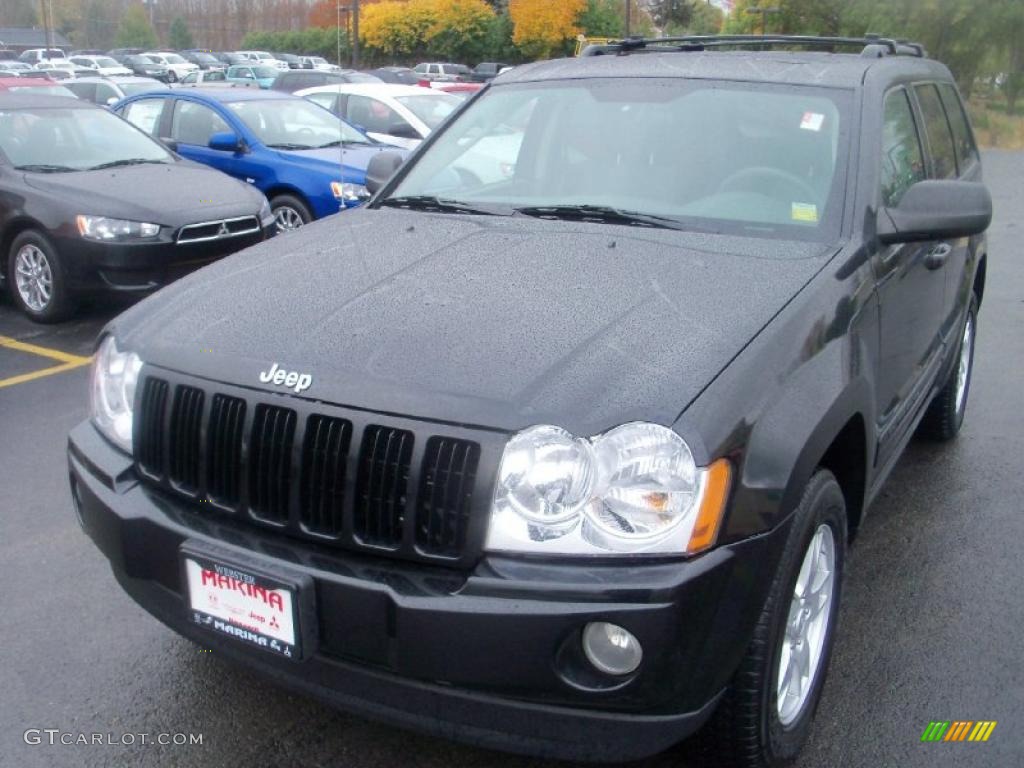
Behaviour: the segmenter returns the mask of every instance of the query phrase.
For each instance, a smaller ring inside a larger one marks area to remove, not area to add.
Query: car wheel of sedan
[[[43,323],[53,323],[64,319],[74,310],[75,302],[69,292],[65,275],[56,250],[45,236],[35,231],[22,232],[15,238],[8,256],[8,281],[11,293],[15,301],[25,314],[35,321]]]
[[[840,595],[847,536],[845,501],[835,477],[828,470],[819,470],[808,483],[798,508],[767,601],[760,616],[752,641],[705,734],[716,757],[716,764],[757,768],[781,765],[795,757],[806,740],[821,695],[833,645]]]
[[[918,430],[919,434],[925,438],[940,442],[952,440],[959,432],[963,422],[970,387],[977,322],[977,298],[973,296],[960,338],[955,362],[947,380],[926,411]]]
[[[306,205],[298,198],[291,195],[278,195],[271,200],[271,208],[274,214],[278,233],[282,233],[296,229],[312,221],[312,215]]]

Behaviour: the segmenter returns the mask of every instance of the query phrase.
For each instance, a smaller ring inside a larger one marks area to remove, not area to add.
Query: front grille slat
[[[171,448],[172,459],[169,475],[171,482],[187,493],[195,493],[199,487],[199,471],[201,455],[200,446],[200,432],[204,394],[202,390],[190,386],[180,385],[175,390],[172,419]]]
[[[164,477],[166,454],[164,446],[166,433],[164,418],[169,387],[167,382],[159,379],[147,379],[143,388],[139,412],[142,418],[138,428],[138,434],[135,442],[140,465],[144,472],[154,477]]]
[[[334,537],[341,535],[344,521],[343,509],[345,476],[351,430],[351,423],[345,420],[317,415],[311,415],[307,423],[306,440],[303,450],[302,469],[303,481],[300,502],[300,519],[305,529],[314,533]]]
[[[370,425],[364,433],[357,483],[354,533],[360,542],[394,549],[401,543],[405,514],[405,499],[414,435],[406,430]]]
[[[469,441],[432,437],[427,444],[416,514],[416,544],[422,551],[441,556],[456,557],[464,547],[471,506],[471,500],[479,459],[480,445]]]
[[[215,394],[212,401],[208,437],[209,453],[207,461],[208,470],[207,485],[207,494],[213,502],[233,509],[237,508],[241,500],[239,482],[242,442],[242,430],[244,422],[245,402],[238,398]]]
[[[275,406],[257,405],[256,412],[250,443],[251,460],[256,470],[250,474],[250,511],[258,519],[278,524],[284,524],[289,518],[288,506],[290,489],[292,447],[296,422],[296,411]]]
[[[214,514],[237,513],[245,522],[327,545],[423,561],[468,565],[481,550],[487,526],[470,522],[482,453],[481,444],[449,434],[420,435],[393,422],[414,427],[414,422],[386,416],[383,423],[367,423],[365,412],[315,404],[304,399],[254,395],[243,388],[184,382],[182,376],[154,377],[144,371],[140,386],[134,440],[140,479],[196,505],[197,510]],[[487,473],[495,471],[496,451],[488,453]],[[482,485],[479,500],[487,496]]]

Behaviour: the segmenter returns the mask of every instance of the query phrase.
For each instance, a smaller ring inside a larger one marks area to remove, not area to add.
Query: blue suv
[[[362,203],[369,195],[365,188],[366,168],[371,158],[382,150],[393,148],[375,141],[319,106],[301,98],[277,92],[237,88],[194,88],[150,92],[122,100],[113,106],[114,111],[144,131],[166,143],[185,158],[206,164],[257,187],[269,199],[279,231],[294,229],[310,221]]]

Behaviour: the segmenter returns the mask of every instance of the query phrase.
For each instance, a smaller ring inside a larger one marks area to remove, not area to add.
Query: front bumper
[[[273,235],[273,227],[250,234],[204,242],[178,244],[163,236],[152,241],[110,242],[93,241],[73,235],[56,234],[53,238],[69,278],[72,289],[79,292],[103,291],[148,292],[168,284],[195,270],[233,253],[260,242]]]
[[[469,572],[391,562],[286,539],[180,503],[139,483],[131,460],[108,444],[90,423],[82,423],[69,436],[69,463],[73,498],[83,528],[109,560],[118,582],[138,603],[171,628],[226,657],[254,667],[276,681],[341,708],[393,724],[483,746],[547,757],[609,761],[637,759],[662,751],[698,729],[710,715],[748,643],[785,535],[784,529],[716,550],[694,560],[625,565],[487,557]],[[272,571],[276,564],[313,580],[319,644],[307,659],[298,663],[273,656],[195,626],[188,620],[178,554],[183,543],[231,551]],[[644,660],[637,672],[623,679],[607,677],[589,666],[579,645],[583,625],[592,620],[612,621],[629,629],[643,644]]]

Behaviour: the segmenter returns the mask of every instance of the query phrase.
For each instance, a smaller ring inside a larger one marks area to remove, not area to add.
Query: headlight
[[[91,378],[91,407],[93,421],[103,434],[124,450],[131,453],[132,449],[133,410],[136,385],[142,361],[136,354],[118,351],[114,336],[107,336],[98,349],[92,365]]]
[[[159,234],[160,228],[159,224],[137,222],[104,217],[84,215],[77,215],[76,220],[80,235],[85,238],[102,241],[107,241],[130,238],[152,238]]]
[[[656,424],[629,423],[585,441],[555,426],[535,426],[518,433],[507,443],[499,469],[487,543],[487,550],[559,554],[696,554],[714,544],[729,488],[730,464],[722,459],[705,468],[698,467],[687,444],[675,431]]]
[[[334,197],[339,201],[352,202],[356,202],[368,199],[371,195],[365,186],[351,183],[331,182],[331,190]]]

